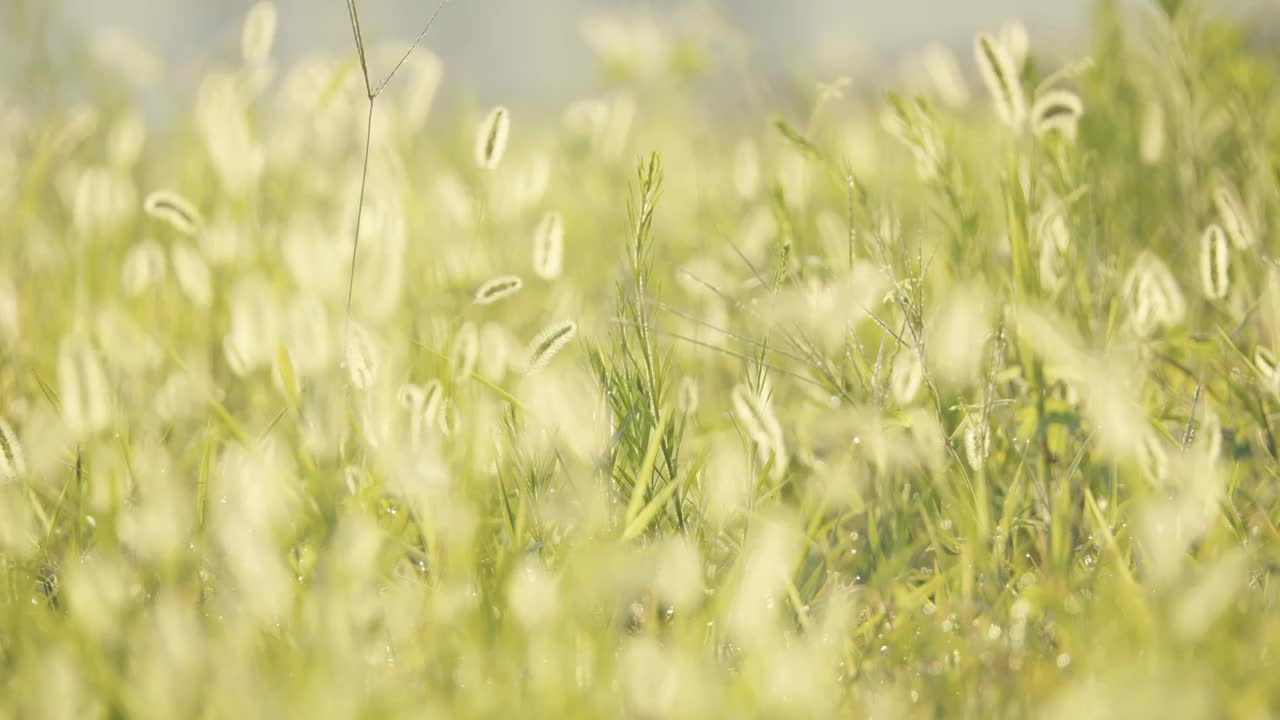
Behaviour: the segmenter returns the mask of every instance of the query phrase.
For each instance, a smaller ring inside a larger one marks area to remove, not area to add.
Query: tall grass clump
[[[475,34],[444,2],[423,8],[408,43],[383,44],[367,3],[348,0],[349,53],[286,58],[275,40],[306,41],[270,0],[246,4],[243,25],[175,72],[143,43],[106,28],[60,38],[45,3],[0,3],[0,34],[21,50],[0,76],[0,718],[48,717],[1145,717],[1266,718],[1280,711],[1280,423],[1280,171],[1280,60],[1268,39],[1280,15],[1265,6],[1246,24],[1210,2],[1093,3],[1087,37],[1058,44],[1016,20],[816,84],[766,66],[728,16],[705,4],[604,6],[574,19],[598,73],[565,108],[453,86],[463,74],[429,50],[431,26]]]

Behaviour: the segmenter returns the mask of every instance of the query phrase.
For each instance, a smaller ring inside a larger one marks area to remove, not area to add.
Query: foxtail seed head
[[[1275,354],[1268,348],[1264,346],[1259,346],[1255,349],[1254,360],[1255,367],[1266,383],[1273,390],[1280,389],[1280,377]]]
[[[922,59],[924,70],[935,92],[946,105],[953,108],[962,108],[970,102],[971,94],[957,59],[950,49],[941,44],[935,44],[925,49]]]
[[[369,333],[360,325],[352,323],[349,328],[349,333],[343,365],[349,375],[352,385],[358,390],[364,390],[370,387],[376,377],[380,363],[380,359],[378,349]]]
[[[196,234],[203,224],[202,217],[193,205],[178,193],[168,190],[159,190],[151,193],[144,199],[144,210],[147,215],[165,222],[183,234],[188,236]]]
[[[1246,210],[1237,193],[1228,184],[1220,183],[1214,188],[1214,202],[1223,228],[1237,249],[1248,250],[1256,244],[1256,236]]]
[[[980,34],[975,41],[974,53],[976,62],[993,101],[998,116],[1004,124],[1016,130],[1022,126],[1026,118],[1026,103],[1018,68],[1004,44],[988,34]]]
[[[1201,240],[1201,258],[1200,267],[1203,287],[1206,297],[1210,300],[1223,300],[1229,291],[1229,269],[1230,249],[1225,231],[1217,224],[1211,224],[1204,233]]]
[[[788,456],[781,426],[765,398],[745,385],[739,384],[732,390],[731,397],[735,417],[746,432],[757,451],[757,456],[762,465],[773,459],[772,476],[778,478],[784,473],[788,464]]]
[[[561,274],[563,262],[564,242],[564,227],[562,214],[553,211],[546,214],[539,224],[535,233],[533,262],[535,275],[545,280],[553,280]]]
[[[68,428],[78,437],[86,437],[102,430],[110,424],[112,399],[111,387],[98,355],[87,340],[73,336],[63,340],[59,352],[57,367],[58,386],[63,418]]]
[[[455,382],[461,382],[469,379],[475,371],[479,354],[479,333],[475,323],[467,322],[462,325],[454,339],[450,354],[450,369]]]
[[[26,471],[25,458],[17,436],[12,427],[4,418],[0,417],[0,481],[13,481],[24,475]]]
[[[1078,133],[1079,120],[1084,111],[1083,103],[1077,94],[1068,90],[1056,89],[1045,92],[1036,99],[1031,109],[1031,119],[1033,132],[1038,137],[1042,137],[1055,132],[1069,142],[1074,142]]]
[[[148,239],[138,243],[127,252],[124,259],[121,275],[122,286],[125,294],[130,297],[134,297],[144,292],[162,281],[165,273],[166,261],[163,247],[153,240]]]
[[[1169,463],[1168,454],[1158,436],[1153,432],[1149,431],[1143,434],[1138,446],[1138,458],[1140,467],[1149,482],[1156,486],[1162,485],[1168,476],[1169,470]]]
[[[478,131],[475,152],[476,163],[481,168],[487,170],[495,170],[501,162],[506,150],[510,129],[510,115],[507,107],[499,106],[492,109],[481,124]]]
[[[982,426],[981,422],[971,417],[965,424],[963,436],[966,459],[971,468],[975,471],[981,471],[989,454],[990,446],[990,428]]]
[[[491,304],[511,296],[520,291],[523,286],[523,281],[519,276],[511,275],[503,275],[491,279],[482,284],[476,291],[473,302],[482,305]]]
[[[1130,304],[1130,320],[1135,331],[1142,336],[1148,336],[1159,327],[1170,327],[1180,324],[1185,317],[1186,302],[1175,279],[1165,263],[1152,253],[1144,252],[1137,259],[1124,284],[1124,293]]]
[[[894,364],[891,379],[891,391],[896,402],[902,406],[908,405],[914,400],[920,389],[923,382],[923,368],[917,355],[911,351],[905,351]]]
[[[273,3],[268,0],[264,0],[254,5],[246,15],[241,34],[241,50],[244,61],[251,66],[261,66],[268,61],[274,44],[278,21],[276,9]]]
[[[201,254],[189,244],[184,242],[175,242],[171,249],[171,256],[174,275],[183,294],[197,307],[206,308],[211,304],[213,295],[212,284],[209,268]]]
[[[539,333],[530,343],[527,350],[528,364],[527,374],[533,374],[545,368],[556,355],[577,335],[577,325],[572,321],[563,321],[549,326]]]
[[[1007,22],[999,29],[998,40],[1008,53],[1015,69],[1020,71],[1025,64],[1029,53],[1030,38],[1027,28],[1021,21],[1013,20]]]

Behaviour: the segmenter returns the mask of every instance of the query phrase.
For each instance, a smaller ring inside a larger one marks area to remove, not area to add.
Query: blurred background
[[[971,39],[978,30],[994,30],[1010,18],[1025,22],[1036,50],[1072,54],[1088,20],[1094,0],[649,0],[451,0],[424,44],[445,61],[444,102],[463,96],[482,105],[500,101],[533,108],[558,107],[599,85],[599,64],[595,62],[583,28],[592,17],[609,16],[625,24],[652,20],[662,30],[688,31],[692,25],[714,23],[715,37],[735,36],[744,62],[770,88],[839,78],[882,75],[887,84],[905,54],[934,41],[953,47],[967,64]],[[208,68],[237,60],[240,24],[253,0],[0,0],[0,25],[8,23],[20,41],[0,50],[0,60],[28,59],[41,52],[71,52],[66,39],[86,46],[106,30],[152,51],[169,88],[195,83]],[[345,0],[275,0],[281,18],[275,58],[286,62],[314,54],[350,53],[351,41]],[[410,42],[438,5],[438,0],[360,0],[367,46]],[[1208,0],[1202,4],[1212,12],[1258,14],[1275,7],[1280,0]],[[1117,0],[1136,12],[1155,5],[1158,0]],[[387,68],[372,68],[379,77]]]

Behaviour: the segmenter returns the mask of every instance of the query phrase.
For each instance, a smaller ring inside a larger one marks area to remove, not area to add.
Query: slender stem
[[[411,45],[388,74],[381,81],[375,90],[371,81],[356,0],[347,0],[348,11],[354,42],[364,81],[368,103],[365,143],[359,196],[352,247],[344,325],[344,338],[348,337],[350,322],[361,225],[368,177],[373,122],[376,98],[396,75],[411,54],[420,44],[449,0],[441,0]]]
[[[414,41],[401,57],[393,68],[372,93],[374,97],[378,96],[396,75],[408,58],[419,45],[436,21],[437,17],[450,0],[441,0]]]
[[[367,183],[375,102],[373,97],[369,98],[363,165],[352,249],[346,309],[346,317],[344,325],[344,337],[349,328],[350,320],[359,241]]]
[[[375,95],[370,82],[367,61],[359,19],[355,0],[347,0],[350,22],[356,48],[357,54],[365,84],[367,95],[371,101]]]

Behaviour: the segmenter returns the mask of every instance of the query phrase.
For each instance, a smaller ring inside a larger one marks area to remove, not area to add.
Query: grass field
[[[13,87],[0,115],[0,718],[367,717],[1049,717],[1268,718],[1280,716],[1280,221],[1280,56],[1202,3],[1165,0],[1128,13],[1098,1],[1084,57],[1045,57],[1016,22],[977,37],[961,54],[933,48],[903,78],[802,79],[790,93],[755,94],[749,67],[712,21],[635,24],[600,16],[583,26],[601,62],[599,92],[551,116],[511,107],[431,107],[449,72],[426,48],[366,48],[354,4],[352,52],[282,67],[271,60],[276,15],[266,2],[249,11],[241,41],[192,88],[134,89],[129,69],[147,58],[111,45],[117,64],[86,65],[63,94]],[[738,76],[741,93],[707,79]],[[447,7],[430,33],[448,31]]]

